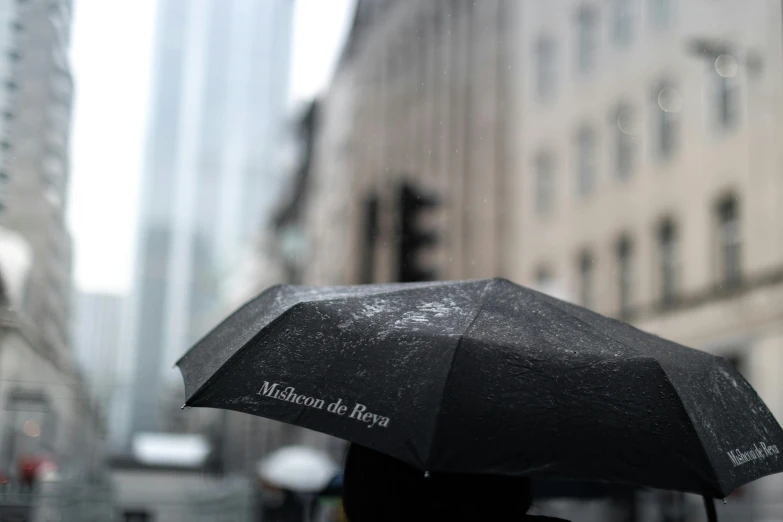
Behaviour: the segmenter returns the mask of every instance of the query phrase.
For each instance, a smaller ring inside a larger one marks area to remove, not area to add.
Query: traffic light
[[[437,242],[438,236],[436,231],[426,229],[421,221],[424,214],[432,211],[439,203],[435,194],[427,193],[405,181],[399,188],[398,197],[399,238],[398,247],[398,281],[405,282],[427,281],[436,279],[435,268],[422,266],[422,261],[419,254],[425,249],[434,246]]]

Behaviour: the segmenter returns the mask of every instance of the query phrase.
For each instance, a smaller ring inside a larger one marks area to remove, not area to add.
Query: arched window
[[[612,37],[615,45],[621,48],[628,47],[633,39],[633,34],[634,2],[630,0],[614,0],[613,10]]]
[[[624,235],[618,240],[616,253],[617,257],[617,265],[619,309],[621,318],[629,315],[632,305],[633,277],[633,245],[629,235]]]
[[[541,102],[551,101],[554,97],[556,92],[556,48],[554,40],[551,36],[543,35],[538,38],[535,48],[535,56],[534,61],[536,69],[535,75],[536,81],[536,97]]]
[[[679,90],[669,82],[660,82],[653,91],[653,98],[652,102],[654,131],[653,136],[656,156],[660,159],[667,160],[673,157],[679,146],[680,114],[683,104]]]
[[[592,253],[587,249],[583,249],[578,258],[579,280],[579,288],[580,304],[587,308],[591,308],[595,305],[594,300],[594,259]]]
[[[535,178],[535,189],[536,199],[535,203],[536,213],[541,216],[549,215],[553,211],[555,197],[554,160],[552,153],[548,151],[542,151],[537,154],[534,162]]]
[[[9,299],[6,288],[2,273],[0,273],[0,309],[7,308],[9,305]]]
[[[733,195],[729,195],[719,200],[715,208],[716,224],[716,256],[718,280],[719,285],[726,287],[734,287],[739,285],[741,278],[741,231],[738,199]]]
[[[714,120],[717,127],[721,129],[729,129],[735,126],[739,118],[739,101],[737,80],[736,75],[738,68],[736,59],[731,54],[722,54],[716,57],[713,68],[714,88]]]
[[[678,241],[676,225],[671,219],[667,219],[659,225],[658,234],[660,279],[660,295],[661,301],[664,306],[672,305],[676,301],[678,278]]]
[[[632,108],[626,104],[620,104],[610,118],[610,127],[611,131],[610,136],[610,156],[614,168],[615,174],[618,179],[627,179],[631,177],[635,169],[636,147],[636,116]]]
[[[582,74],[589,74],[595,67],[597,62],[598,44],[598,13],[595,7],[588,5],[583,5],[578,10],[576,19],[577,27],[576,52],[578,72]]]
[[[587,196],[592,192],[594,187],[597,167],[596,163],[597,157],[597,153],[596,149],[597,143],[596,133],[593,127],[588,125],[583,125],[577,133],[576,146],[576,156],[577,160],[576,169],[576,184],[578,196]]]

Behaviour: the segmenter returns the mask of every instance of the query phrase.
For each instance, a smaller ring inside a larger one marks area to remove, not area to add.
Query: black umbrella
[[[783,470],[783,431],[750,385],[726,360],[661,339],[623,323],[501,279],[475,281],[331,287],[274,286],[245,305],[208,334],[177,363],[183,373],[188,406],[223,408],[254,414],[316,430],[379,450],[426,471],[512,474],[630,484],[693,492],[721,499],[743,484]]]

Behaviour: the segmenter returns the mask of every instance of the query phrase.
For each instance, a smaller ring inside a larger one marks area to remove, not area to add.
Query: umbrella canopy
[[[742,484],[783,470],[783,431],[750,385],[725,359],[670,342],[590,311],[500,279],[475,281],[328,287],[275,286],[248,303],[203,338],[177,363],[184,375],[187,406],[225,408],[267,417],[327,433],[383,452],[427,471],[512,474],[622,483],[694,492],[720,499]]]
[[[288,446],[272,452],[260,461],[258,465],[258,471],[260,478],[271,485],[295,492],[318,492],[325,488],[334,477],[339,469],[329,456],[323,452],[307,446]]]

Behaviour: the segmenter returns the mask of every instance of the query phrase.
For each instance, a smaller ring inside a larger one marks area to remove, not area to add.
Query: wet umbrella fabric
[[[614,320],[501,279],[477,281],[325,287],[275,286],[255,298],[206,335],[177,363],[184,376],[187,406],[222,408],[254,414],[316,430],[376,449],[424,470],[476,473],[520,474],[576,480],[615,482],[694,492],[721,499],[743,484],[783,470],[783,431],[753,389],[726,360],[661,339]]]

